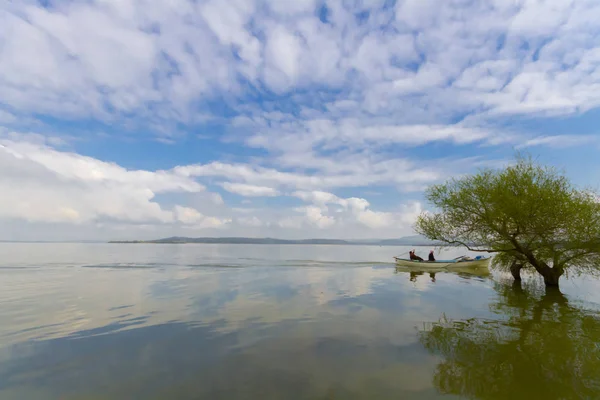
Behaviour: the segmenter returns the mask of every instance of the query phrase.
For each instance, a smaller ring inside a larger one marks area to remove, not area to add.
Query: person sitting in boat
[[[413,248],[413,250],[409,252],[410,256],[410,260],[419,261],[423,261],[423,258],[420,257],[415,254],[415,250]]]
[[[435,261],[434,250],[431,250],[429,254],[428,259],[430,261]]]

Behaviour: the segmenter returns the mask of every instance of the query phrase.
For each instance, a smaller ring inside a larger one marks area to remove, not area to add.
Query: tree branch
[[[478,249],[472,248],[467,244],[461,241],[457,240],[437,239],[450,244],[458,244],[462,246],[467,248],[469,251],[478,252],[485,252],[489,253],[506,252],[514,251],[517,249]]]

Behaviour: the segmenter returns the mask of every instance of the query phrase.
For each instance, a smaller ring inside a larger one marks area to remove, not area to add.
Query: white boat
[[[396,265],[407,267],[414,267],[425,270],[429,268],[436,269],[449,269],[480,268],[487,268],[491,257],[485,258],[473,259],[464,257],[460,257],[456,259],[448,260],[441,260],[431,261],[425,260],[421,261],[395,257]]]

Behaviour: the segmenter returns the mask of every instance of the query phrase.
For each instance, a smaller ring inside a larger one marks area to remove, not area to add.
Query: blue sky
[[[598,187],[600,110],[600,3],[594,0],[555,1],[331,0],[268,1],[256,0],[208,1],[86,0],[0,2],[0,240],[131,239],[176,235],[377,238],[410,235],[415,217],[428,208],[422,193],[428,185],[484,167],[500,167],[510,161],[515,150],[526,150],[543,162],[561,167],[578,185]]]

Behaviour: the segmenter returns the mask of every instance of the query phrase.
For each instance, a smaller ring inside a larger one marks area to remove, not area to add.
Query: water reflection
[[[467,280],[475,278],[479,278],[483,280],[489,278],[491,275],[487,268],[481,269],[464,268],[457,271],[452,271],[442,268],[421,268],[396,266],[395,271],[396,274],[408,274],[410,282],[416,283],[421,276],[427,276],[432,284],[437,281],[436,275],[441,274],[446,274],[460,277]]]
[[[285,268],[207,269],[115,270],[103,268],[58,269],[43,273],[32,271],[12,275],[11,294],[3,293],[7,302],[0,303],[0,319],[10,322],[0,328],[0,396],[1,400],[24,399],[101,399],[166,398],[189,399],[241,398],[280,399],[438,398],[430,379],[437,360],[419,345],[414,321],[432,320],[466,282],[457,282],[448,274],[438,280],[435,295],[423,296],[431,282],[415,286],[403,275],[395,274],[391,264],[388,268]],[[470,315],[471,309],[455,303],[454,309]],[[32,284],[44,280],[44,287]],[[481,294],[489,290],[483,285]],[[470,296],[478,296],[477,289]]]
[[[433,379],[442,351],[423,347],[424,334],[435,340],[437,329],[458,331],[449,321],[419,334],[417,327],[446,313],[457,319],[504,332],[519,332],[510,322],[522,318],[533,319],[533,309],[542,297],[523,293],[525,300],[493,283],[485,273],[394,270],[394,264],[376,261],[389,259],[390,249],[306,247],[249,247],[175,246],[114,247],[94,246],[65,247],[55,255],[53,247],[31,247],[20,255],[6,251],[7,258],[0,257],[0,267],[15,264],[17,268],[0,271],[0,400],[95,399],[234,399],[239,398],[284,399],[428,399],[447,398]],[[589,372],[581,371],[572,376],[577,386]],[[550,371],[562,373],[558,362],[547,364]],[[572,301],[566,305],[555,302],[553,307],[574,307]],[[475,344],[487,343],[482,338],[474,337]],[[39,259],[49,260],[38,268]],[[67,258],[73,263],[59,266]],[[346,258],[360,262],[339,262]],[[31,261],[26,254],[37,254]],[[568,368],[579,369],[573,362]],[[598,288],[588,284],[587,290]]]
[[[416,282],[418,276],[424,275],[426,273],[422,271],[417,272],[415,271],[411,271],[409,274],[411,283],[412,282]],[[429,278],[430,276],[431,282],[436,282],[436,278],[435,277],[436,273],[432,272],[429,272],[428,274]]]
[[[419,276],[425,274],[429,274],[430,277],[435,277],[435,274],[443,273],[452,274],[465,277],[475,277],[486,278],[492,276],[488,268],[456,268],[452,269],[431,267],[425,268],[411,267],[395,266],[395,273],[409,273],[411,277],[414,276]]]
[[[494,285],[499,298],[490,304],[490,309],[502,319],[472,318],[461,320],[449,320],[444,318],[438,322],[425,327],[420,333],[420,341],[432,354],[444,356],[444,360],[437,367],[432,383],[441,393],[459,395],[469,398],[483,399],[532,398],[565,399],[583,399],[600,398],[600,321],[598,312],[583,310],[569,303],[568,299],[558,291],[548,291],[540,295],[533,287],[525,289],[518,283],[511,285],[501,282]]]

